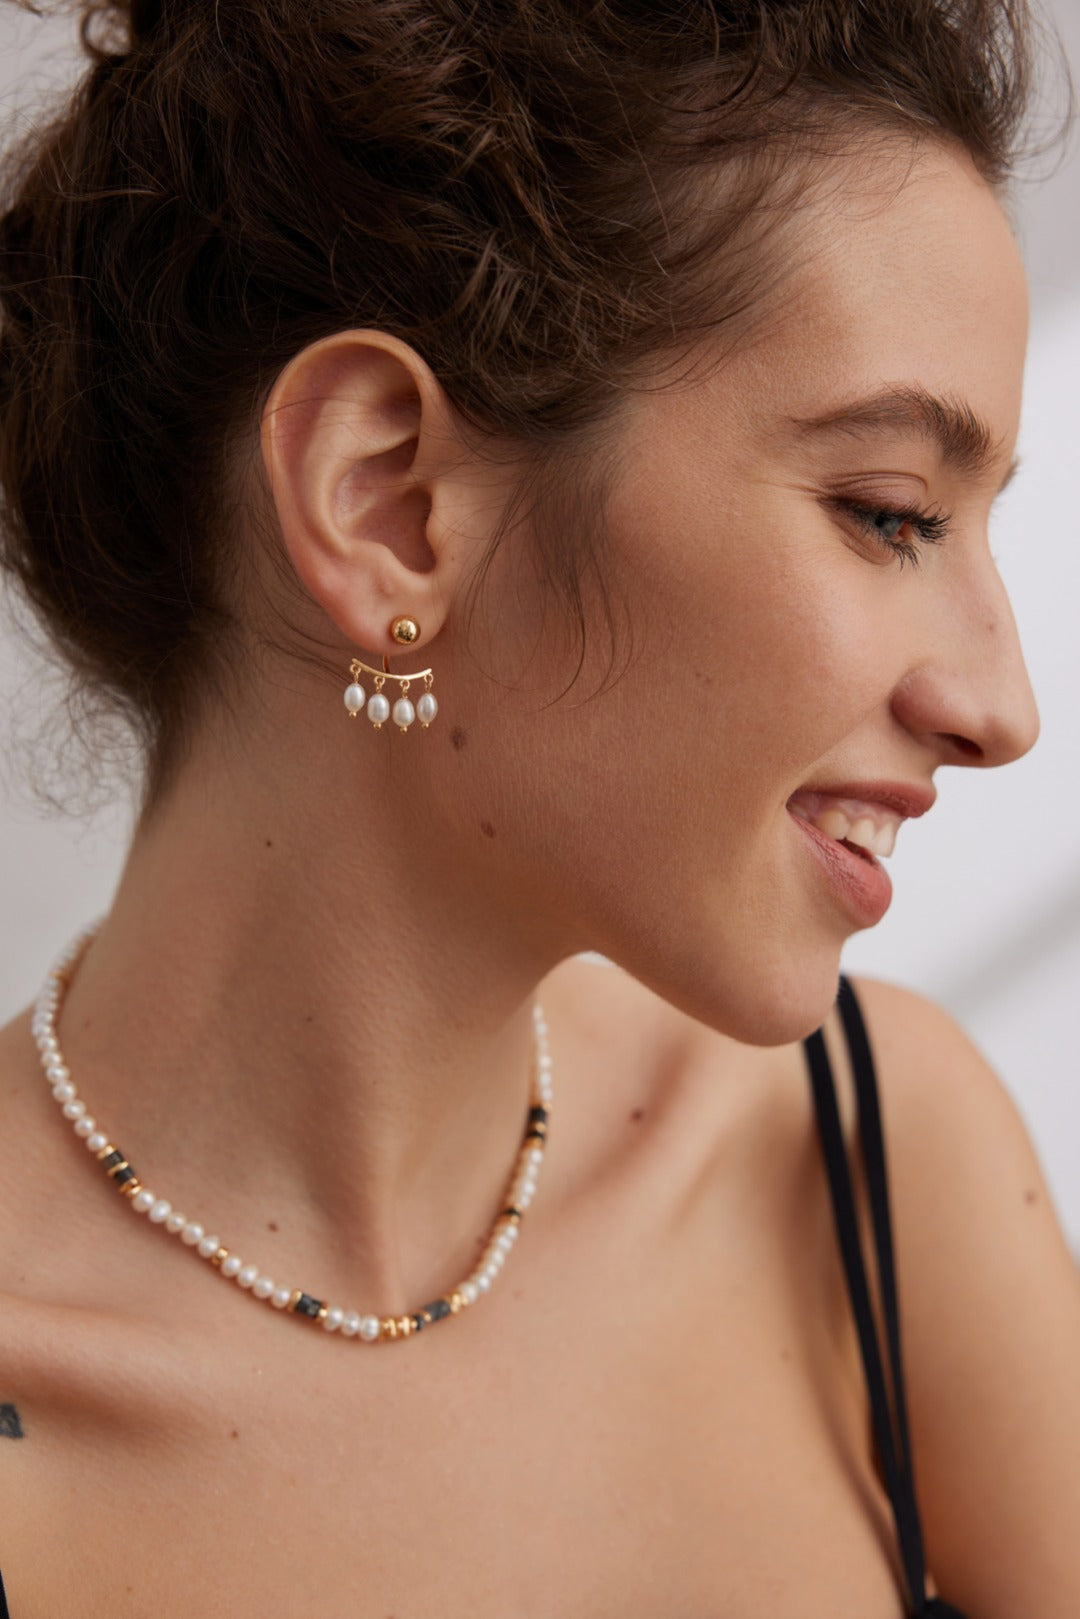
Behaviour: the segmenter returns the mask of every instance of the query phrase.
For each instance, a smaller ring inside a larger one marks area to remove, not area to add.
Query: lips
[[[892,883],[877,859],[892,853],[898,829],[904,820],[926,814],[937,796],[931,787],[877,782],[812,785],[798,790],[788,801],[787,809],[822,867],[842,905],[858,928],[873,926],[884,916],[892,897]]]
[[[928,812],[936,802],[937,792],[930,784],[907,784],[879,781],[850,781],[836,784],[807,784],[792,795],[789,805],[810,795],[839,800],[852,800],[883,809],[891,810],[902,819],[918,818]]]

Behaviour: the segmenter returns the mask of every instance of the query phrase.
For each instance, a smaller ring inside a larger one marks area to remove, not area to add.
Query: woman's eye
[[[873,514],[872,521],[877,531],[883,539],[891,542],[904,526],[904,520],[897,512],[880,511]]]
[[[905,508],[873,506],[850,500],[838,499],[832,503],[844,516],[855,520],[862,531],[877,541],[893,555],[898,556],[902,567],[906,561],[917,567],[920,559],[919,544],[936,544],[945,539],[951,522],[947,514],[927,512],[915,507]],[[909,537],[901,538],[905,530],[911,531]]]

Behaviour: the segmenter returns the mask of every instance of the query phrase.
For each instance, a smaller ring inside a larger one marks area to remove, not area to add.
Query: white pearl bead
[[[338,1330],[342,1325],[344,1318],[344,1311],[338,1307],[333,1307],[328,1309],[327,1314],[323,1321],[323,1326],[326,1331],[331,1332]]]
[[[231,1253],[223,1261],[220,1268],[222,1275],[230,1279],[237,1278],[243,1266],[243,1262],[240,1256]]]
[[[463,1300],[467,1305],[471,1305],[475,1303],[478,1295],[478,1289],[472,1280],[467,1280],[462,1284],[458,1290]]]
[[[46,1077],[54,1083],[70,1080],[70,1070],[61,1062],[49,1062],[45,1069]]]
[[[366,694],[364,688],[358,683],[353,683],[347,687],[344,696],[345,706],[350,713],[357,713],[363,708],[366,700]]]
[[[59,1103],[66,1104],[76,1096],[75,1088],[70,1082],[62,1081],[53,1085],[52,1092],[53,1096]]]
[[[104,1133],[97,1131],[86,1140],[86,1145],[89,1151],[93,1153],[100,1152],[107,1144],[107,1138]]]
[[[292,1289],[283,1286],[275,1289],[271,1296],[271,1302],[273,1306],[278,1309],[284,1309],[288,1304],[292,1296]]]
[[[367,702],[367,714],[370,721],[374,724],[381,724],[389,718],[390,712],[390,705],[389,700],[382,692],[375,692]]]
[[[86,1139],[94,1133],[96,1122],[92,1117],[85,1115],[76,1120],[74,1127],[75,1134],[81,1138]]]
[[[75,1120],[80,1118],[85,1114],[86,1108],[84,1102],[76,1098],[65,1102],[62,1110],[64,1117],[70,1120]]]
[[[252,1288],[253,1295],[263,1301],[270,1298],[275,1290],[275,1284],[272,1278],[263,1274],[257,1277]]]
[[[430,724],[438,712],[438,703],[433,693],[425,691],[418,699],[416,707],[416,715],[423,725]]]
[[[181,1240],[185,1245],[196,1246],[201,1242],[205,1234],[203,1226],[196,1222],[187,1222],[180,1232]]]
[[[131,1200],[132,1207],[139,1213],[147,1213],[153,1206],[156,1200],[153,1192],[143,1188]]]
[[[160,1224],[166,1221],[171,1212],[171,1203],[163,1199],[158,1199],[152,1205],[149,1211],[149,1220],[153,1223]]]
[[[490,1275],[485,1271],[480,1271],[475,1276],[475,1285],[478,1291],[482,1293],[488,1292],[490,1288],[492,1279]]]
[[[48,1033],[39,1040],[39,1048],[43,1054],[46,1053],[59,1058],[61,1055],[58,1042],[54,1035]]]
[[[211,1259],[221,1245],[219,1239],[216,1235],[207,1235],[200,1240],[197,1246],[199,1255],[205,1259]]]
[[[242,1288],[249,1289],[253,1288],[259,1274],[257,1265],[251,1264],[243,1265],[235,1278]]]
[[[370,1315],[366,1315],[361,1318],[359,1325],[359,1335],[366,1341],[373,1341],[379,1337],[379,1321],[377,1317]]]
[[[182,1232],[188,1222],[185,1215],[177,1210],[173,1210],[166,1216],[165,1223],[168,1233],[175,1235]]]
[[[538,1167],[543,1161],[543,1149],[539,1148],[534,1148],[530,1150],[528,1157],[531,1163]]]
[[[360,1326],[360,1317],[358,1312],[350,1311],[345,1314],[340,1329],[343,1336],[352,1338],[358,1334]]]
[[[397,699],[393,704],[392,715],[394,723],[403,729],[407,729],[414,721],[416,717],[416,711],[410,699],[402,697]]]

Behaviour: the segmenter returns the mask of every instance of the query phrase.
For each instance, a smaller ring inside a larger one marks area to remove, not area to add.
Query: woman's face
[[[844,939],[882,916],[889,890],[881,869],[841,842],[886,848],[902,817],[928,809],[941,764],[1001,765],[1025,752],[1035,740],[1038,720],[1005,594],[987,544],[989,510],[1009,472],[1018,425],[1027,313],[1020,257],[998,201],[964,157],[937,148],[862,165],[798,220],[798,259],[775,315],[731,359],[678,385],[631,397],[620,419],[606,520],[608,579],[633,631],[633,662],[609,690],[590,697],[589,671],[566,699],[536,713],[501,705],[470,808],[488,825],[477,852],[525,880],[539,872],[551,911],[577,948],[599,948],[694,1016],[757,1044],[790,1040],[818,1023],[831,1003]],[[487,657],[519,665],[511,640],[528,620],[519,579],[500,573],[506,595]],[[533,652],[526,685],[553,694],[568,677],[551,642]],[[470,745],[461,768],[481,762]]]

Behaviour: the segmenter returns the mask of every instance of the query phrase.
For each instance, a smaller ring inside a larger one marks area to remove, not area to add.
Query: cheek
[[[643,480],[627,510],[613,513],[613,537],[626,565],[627,589],[645,657],[661,691],[682,685],[695,711],[684,709],[688,740],[706,720],[709,735],[719,744],[714,764],[744,792],[753,784],[784,799],[798,782],[800,770],[823,755],[887,698],[892,627],[885,611],[892,574],[852,552],[828,518],[805,496],[767,485],[742,486],[737,497],[725,501],[693,475],[674,480],[669,473],[660,499]]]

